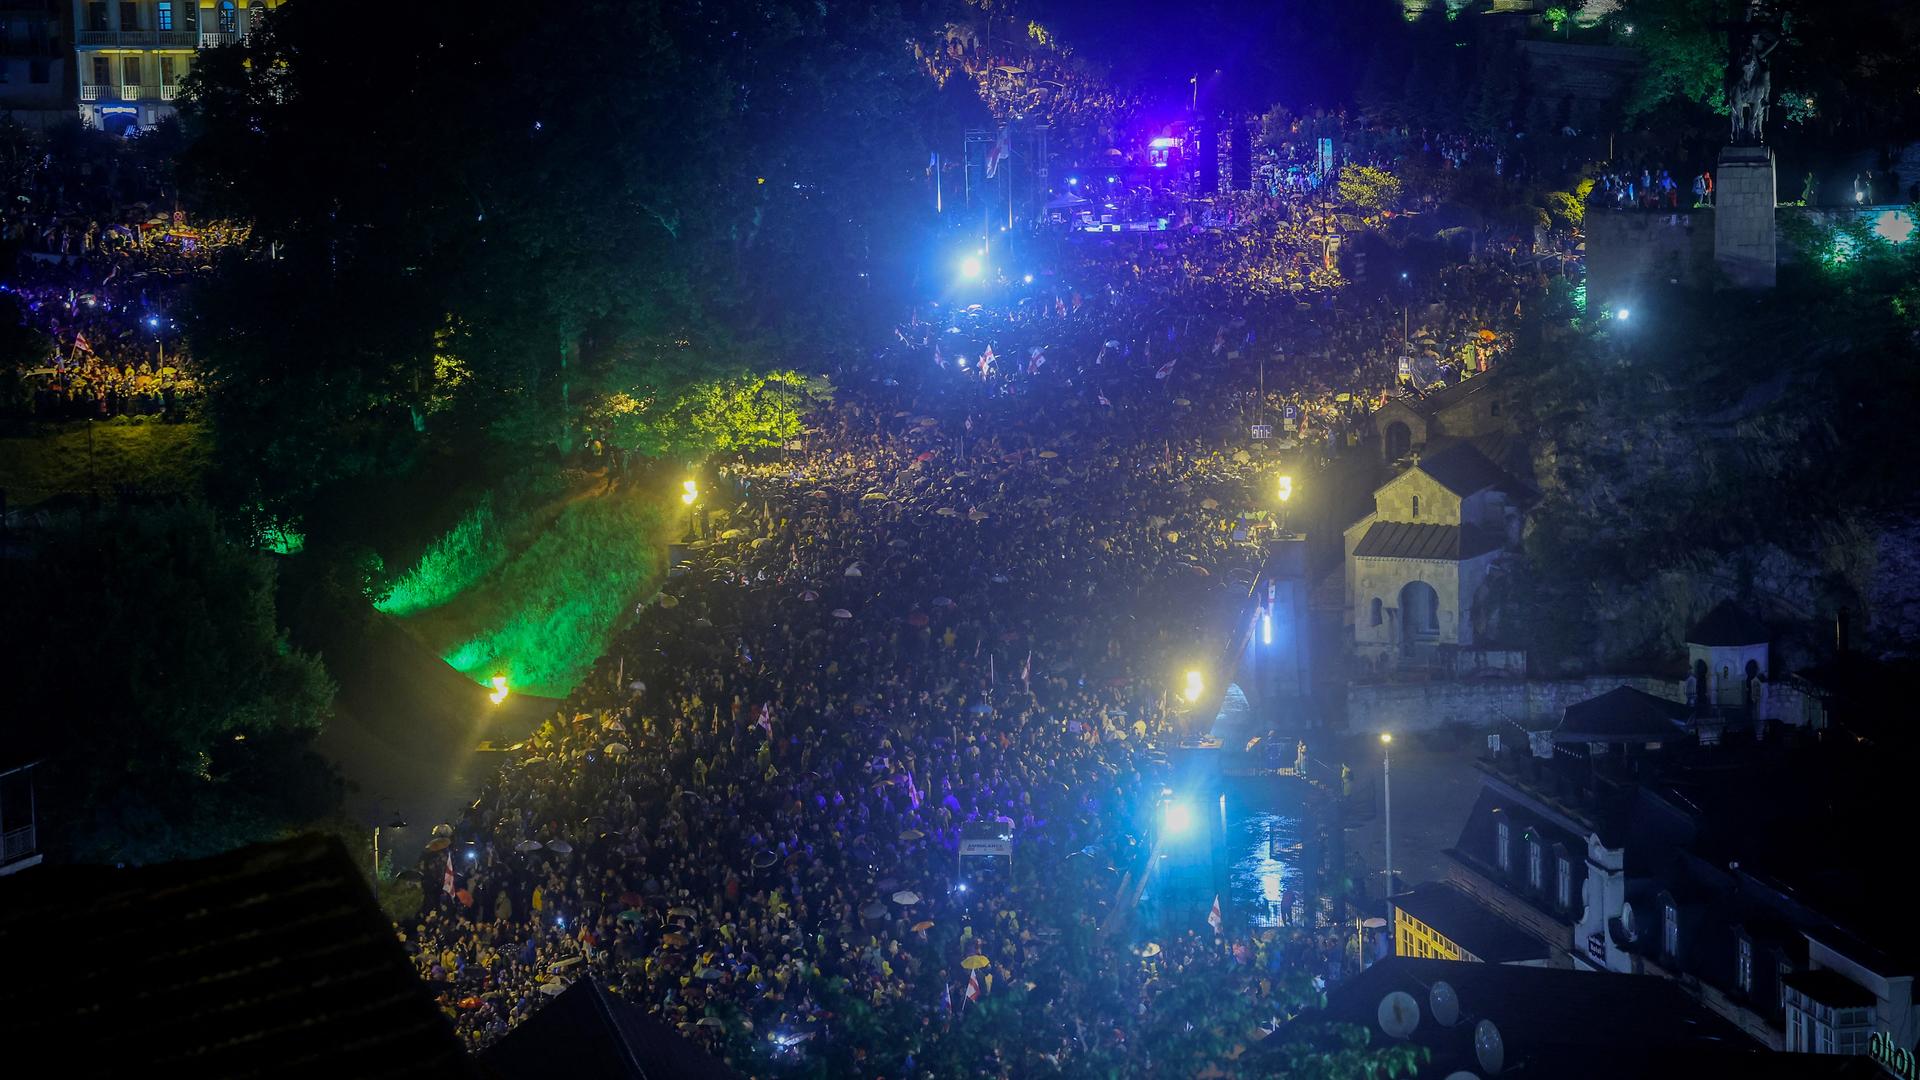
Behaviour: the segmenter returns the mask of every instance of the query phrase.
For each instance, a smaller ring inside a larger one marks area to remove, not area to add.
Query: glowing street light
[[[1179,837],[1191,831],[1195,823],[1195,815],[1191,806],[1183,801],[1170,801],[1164,804],[1163,819],[1163,832],[1166,837]]]
[[[980,277],[983,271],[982,260],[977,256],[967,256],[961,261],[960,268],[962,276],[969,279],[976,279]]]
[[[1278,496],[1281,502],[1285,503],[1289,501],[1293,490],[1293,478],[1289,475],[1281,475],[1278,480]]]
[[[1616,319],[1623,322],[1629,320],[1631,315],[1631,310],[1625,307],[1621,307],[1615,311],[1614,315]]]
[[[1392,896],[1393,882],[1393,867],[1391,837],[1391,793],[1390,770],[1390,750],[1393,739],[1391,732],[1382,732],[1379,737],[1383,750],[1383,775],[1386,881],[1385,891],[1387,896]]]
[[[503,674],[496,674],[490,678],[490,683],[493,688],[492,692],[488,695],[491,702],[496,705],[501,704],[509,695],[508,678]]]
[[[1197,669],[1186,671],[1183,696],[1189,704],[1197,703],[1204,690],[1203,674]]]
[[[698,497],[698,487],[696,479],[683,480],[681,498],[683,503],[690,506],[696,502]]]

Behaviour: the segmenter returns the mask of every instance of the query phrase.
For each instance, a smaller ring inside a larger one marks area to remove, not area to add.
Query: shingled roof
[[[1555,740],[1575,742],[1626,742],[1659,741],[1678,737],[1688,732],[1689,707],[1685,703],[1673,701],[1624,685],[1597,696],[1566,707],[1561,724],[1553,732]]]
[[[332,1076],[362,1078],[472,1076],[471,1063],[415,972],[364,879],[337,838],[308,836],[202,859],[134,868],[88,866],[44,867],[0,881],[0,950],[11,976],[0,983],[0,1026],[15,1049],[58,1057],[63,1075]]]
[[[505,1080],[571,1076],[634,1080],[722,1080],[739,1075],[663,1022],[644,1015],[639,1007],[610,995],[591,979],[581,979],[482,1053],[481,1064]]]
[[[1500,545],[1498,538],[1484,530],[1451,525],[1395,522],[1375,522],[1357,542],[1353,552],[1355,557],[1398,558],[1455,561],[1471,558],[1497,549]]]
[[[1513,480],[1470,443],[1456,442],[1435,453],[1422,456],[1414,467],[1425,473],[1450,492],[1463,498],[1490,488],[1508,490],[1518,488]]]

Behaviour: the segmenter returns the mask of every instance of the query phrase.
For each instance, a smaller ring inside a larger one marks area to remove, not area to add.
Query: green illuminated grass
[[[488,493],[438,541],[432,545],[412,569],[395,582],[387,597],[375,606],[381,611],[396,616],[412,615],[447,603],[497,569],[508,556],[503,527],[494,510],[493,497]]]
[[[402,618],[402,624],[463,674],[483,685],[495,674],[506,674],[514,691],[562,698],[589,672],[658,566],[656,548],[659,513],[641,496],[621,494],[578,498],[568,502],[522,551],[509,551],[502,542],[496,566],[440,602]],[[434,552],[463,550],[449,539],[435,545]]]

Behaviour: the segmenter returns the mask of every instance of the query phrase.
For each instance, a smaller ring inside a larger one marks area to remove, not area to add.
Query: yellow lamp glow
[[[509,694],[507,675],[499,674],[491,677],[490,682],[494,690],[489,694],[489,698],[492,703],[497,705],[502,703]]]
[[[1190,704],[1197,702],[1203,691],[1204,687],[1202,675],[1198,670],[1189,670],[1185,676],[1185,684],[1183,695]]]
[[[681,497],[684,504],[691,505],[698,499],[698,486],[696,480],[689,479],[683,482],[683,491]]]
[[[1289,501],[1293,488],[1293,480],[1291,476],[1285,475],[1281,475],[1278,481],[1278,493],[1280,499],[1283,503]]]
[[[1393,735],[1389,732],[1384,732],[1379,736],[1381,744],[1391,744],[1393,740]]]

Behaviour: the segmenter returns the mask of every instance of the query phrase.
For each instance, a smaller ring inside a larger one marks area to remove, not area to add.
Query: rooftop
[[[1457,561],[1475,557],[1499,549],[1499,539],[1486,531],[1467,526],[1394,522],[1375,522],[1357,543],[1354,552],[1354,557],[1400,558]]]
[[[1596,697],[1565,707],[1562,722],[1553,731],[1555,740],[1570,742],[1655,742],[1689,733],[1689,707],[1684,703],[1663,698],[1632,687],[1621,686]]]
[[[364,879],[337,838],[307,836],[203,859],[135,868],[54,865],[0,880],[0,950],[16,977],[4,980],[0,1002],[13,1043],[83,1057],[87,1072],[139,1071],[142,1075],[428,1077],[471,1075],[470,1063],[412,967]]]
[[[1543,941],[1523,932],[1481,905],[1457,887],[1445,882],[1425,882],[1406,893],[1389,898],[1392,904],[1433,929],[1483,962],[1495,964],[1548,960],[1551,951]]]

